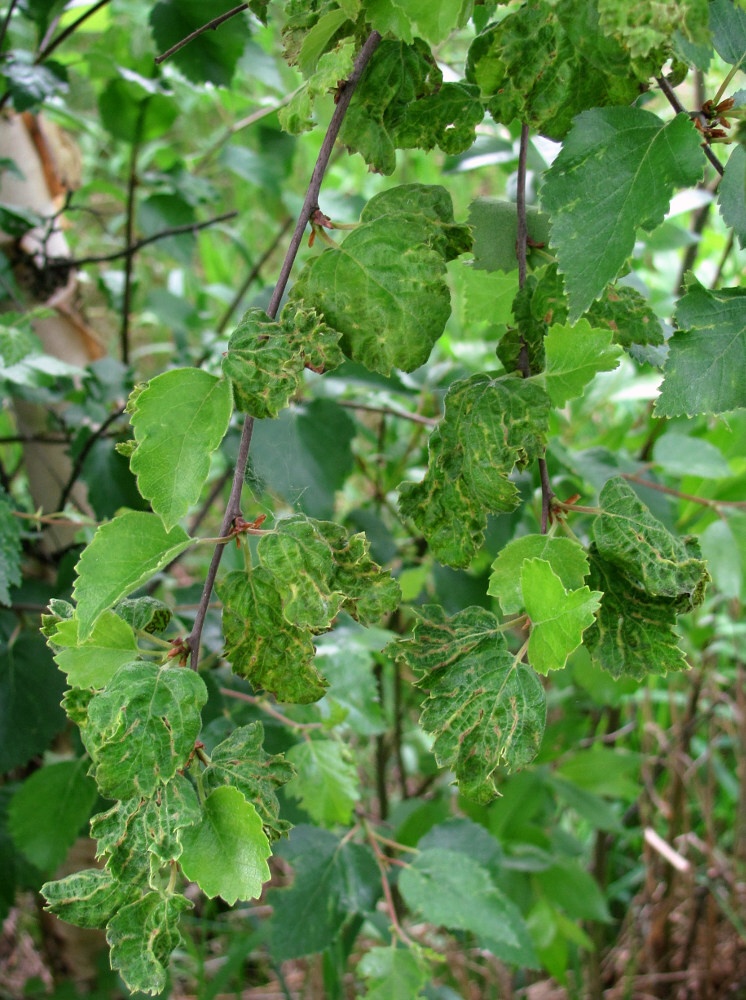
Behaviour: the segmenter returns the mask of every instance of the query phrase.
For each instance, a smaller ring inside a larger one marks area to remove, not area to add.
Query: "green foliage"
[[[130,992],[215,995],[282,981],[281,963],[318,954],[325,995],[382,998],[495,992],[493,955],[505,969],[543,970],[582,993],[587,952],[606,969],[622,915],[656,907],[644,888],[662,881],[642,850],[643,823],[677,846],[718,841],[718,861],[742,851],[737,725],[744,645],[738,605],[746,596],[743,243],[745,238],[741,71],[746,39],[743,5],[726,0],[621,4],[606,0],[531,0],[511,4],[406,0],[296,0],[284,5],[129,0],[77,14],[56,0],[14,3],[3,23],[4,126],[41,107],[76,133],[85,179],[64,206],[72,259],[56,259],[60,215],[16,194],[32,168],[13,144],[2,160],[0,382],[0,850],[0,914],[55,871],[88,823],[99,865],[44,884],[47,910],[78,926],[105,930],[112,968]],[[64,358],[99,353],[67,301],[79,268],[91,268],[77,300],[97,330],[120,332],[108,355],[83,367],[52,355],[56,323],[81,340]],[[702,74],[703,108],[681,110],[693,88],[676,89],[693,68]],[[672,953],[690,955],[696,936],[678,941],[682,920],[671,922]],[[684,891],[665,878],[666,905],[691,895],[691,870]],[[242,907],[240,936],[230,908],[265,895],[266,908]],[[732,899],[720,909],[736,913],[739,875],[727,872]],[[469,949],[469,963],[452,963],[454,948]],[[683,801],[706,786],[707,802]]]

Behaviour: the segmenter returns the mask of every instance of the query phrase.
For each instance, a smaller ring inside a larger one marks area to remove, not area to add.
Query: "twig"
[[[350,400],[343,400],[339,399],[335,401],[341,406],[347,408],[366,412],[377,413],[401,419],[407,420],[427,426],[436,426],[439,422],[441,418],[428,417],[409,411],[396,409],[391,407],[377,406],[360,403]]]
[[[374,31],[369,35],[356,60],[350,77],[341,89],[336,107],[320,149],[305,199],[278,278],[267,312],[271,318],[275,318],[305,230],[311,215],[317,206],[322,180],[340,128],[355,89],[369,61],[381,40],[381,35]],[[244,421],[231,491],[222,524],[220,535],[227,535],[235,518],[240,514],[240,497],[245,475],[254,421],[249,415]],[[222,557],[223,545],[218,545],[214,552],[200,600],[192,631],[187,641],[191,650],[191,666],[195,671],[198,667],[200,639],[216,575]]]
[[[125,243],[127,248],[132,245],[134,232],[135,194],[138,182],[137,171],[137,160],[145,111],[146,103],[142,103],[139,109],[132,143],[127,190]],[[122,301],[122,321],[120,331],[120,346],[122,361],[126,366],[129,362],[129,333],[134,254],[127,254],[125,258],[124,279],[124,287]]]
[[[114,421],[120,417],[125,411],[126,406],[122,405],[112,412],[91,435],[81,450],[74,464],[67,481],[61,493],[58,508],[62,511],[82,470],[86,460],[92,448]]]
[[[284,715],[264,699],[230,688],[220,687],[221,695],[246,702],[258,708],[283,724],[298,731],[316,730],[325,728],[324,723],[320,722],[306,723],[297,722]]]
[[[670,85],[663,76],[656,79],[659,86],[674,110],[678,113],[682,113],[689,114],[680,102],[678,98]],[[705,140],[702,145],[703,151],[711,163],[721,176],[724,174],[724,165],[714,153]],[[697,112],[697,117],[702,121],[702,116]]]
[[[746,501],[737,501],[719,500],[693,495],[653,482],[633,473],[621,473],[621,477],[629,481],[634,482],[644,487],[716,510],[723,507],[734,509],[746,509]]]
[[[52,266],[79,267],[90,264],[104,263],[131,256],[147,245],[168,237],[198,231],[233,218],[239,214],[235,211],[231,211],[202,222],[189,223],[164,229],[153,235],[135,241],[122,250],[116,251],[109,254],[70,259],[64,258],[51,258],[46,262]]]
[[[13,12],[18,0],[11,0],[2,27],[0,30],[0,49],[1,49],[5,39]]]
[[[33,62],[37,65],[49,57],[56,48],[72,34],[76,31],[78,27],[90,17],[110,2],[110,0],[99,0],[91,8],[81,15],[66,28],[55,38],[39,51]]]
[[[195,170],[201,170],[222,147],[238,132],[275,113],[285,106],[298,94],[302,86],[284,96],[274,104],[260,108],[231,125],[198,157],[195,163]]]
[[[213,19],[191,33],[160,55],[155,57],[154,62],[159,65],[171,56],[208,30],[215,30],[224,22],[249,8],[249,3],[244,3],[232,9]]]
[[[731,230],[720,260],[717,267],[710,287],[715,290],[721,281],[724,268],[728,257],[732,251],[734,246],[734,230]]]

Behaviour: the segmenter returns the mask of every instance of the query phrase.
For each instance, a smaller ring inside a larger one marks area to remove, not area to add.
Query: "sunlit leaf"
[[[315,822],[324,826],[349,823],[354,805],[360,799],[359,780],[356,768],[343,745],[336,740],[318,739],[296,743],[286,754],[297,773],[287,785],[286,793],[300,800],[302,806]]]
[[[534,669],[543,674],[565,667],[569,655],[581,644],[583,632],[594,622],[594,614],[599,606],[600,592],[591,591],[585,586],[575,590],[566,590],[560,578],[553,570],[549,562],[543,559],[533,558],[523,562],[521,573],[521,587],[527,612],[531,621],[531,631],[528,648],[528,659]]]
[[[550,535],[531,534],[514,539],[501,549],[493,564],[488,593],[498,598],[504,614],[514,614],[526,608],[522,591],[521,568],[526,560],[536,558],[547,561],[566,589],[573,590],[582,587],[589,570],[587,556],[582,546],[577,542],[567,538]]]

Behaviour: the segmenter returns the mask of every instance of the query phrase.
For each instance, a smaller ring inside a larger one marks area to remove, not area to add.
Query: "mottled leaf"
[[[267,860],[271,854],[269,843],[262,829],[262,820],[255,808],[236,787],[224,786],[211,791],[203,805],[203,816],[200,823],[185,830],[182,835],[183,850],[179,861],[187,877],[198,884],[204,893],[212,898],[218,895],[232,906],[238,899],[246,900],[260,897],[263,884],[271,878]]]
[[[689,610],[701,604],[708,576],[705,565],[700,556],[698,544],[694,538],[680,539],[670,533],[639,499],[629,484],[618,476],[607,481],[600,493],[599,502],[602,513],[593,521],[592,532],[601,558],[617,567],[634,587],[653,597],[675,601],[679,610]]]
[[[525,604],[531,623],[528,651],[530,665],[542,675],[552,670],[565,668],[568,656],[581,644],[583,632],[592,624],[602,596],[600,592],[592,591],[586,586],[573,590],[566,590],[560,578],[553,570],[549,562],[543,559],[534,558],[524,561],[521,571],[521,587]]]
[[[232,335],[222,365],[224,373],[232,380],[237,408],[257,418],[276,417],[303,385],[303,368],[308,367],[316,371],[327,371],[337,367],[344,360],[338,344],[340,334],[320,321],[315,312],[287,306],[278,322],[272,320],[259,308],[248,309]]]
[[[296,770],[296,774],[287,785],[286,793],[300,800],[301,805],[317,824],[331,827],[337,824],[349,824],[355,804],[360,798],[359,779],[356,767],[343,744],[329,738],[298,742],[288,750],[287,757]]]
[[[135,887],[118,882],[110,873],[100,869],[86,869],[52,882],[46,883],[40,888],[47,904],[45,908],[67,922],[83,928],[104,928],[114,914],[139,894],[139,890]]]
[[[393,365],[410,372],[426,361],[450,314],[450,294],[444,279],[446,261],[469,248],[468,230],[454,223],[450,197],[444,188],[413,184],[382,192],[367,204],[358,227],[335,249],[328,249],[305,266],[291,292],[291,301],[316,310],[328,325],[342,333],[341,348],[347,356],[373,370],[387,375]]]
[[[446,39],[455,28],[463,26],[470,12],[472,4],[463,0],[443,0],[435,4],[423,2],[423,0],[365,0],[364,5],[371,27],[383,34],[390,32],[409,42],[416,36],[422,37],[433,45],[437,45]]]
[[[95,695],[88,707],[89,724],[82,736],[93,761],[93,771],[102,793],[107,797],[127,799],[138,795],[151,796],[158,786],[173,777],[177,770],[185,765],[201,727],[200,709],[207,700],[207,691],[201,677],[192,671],[175,667],[160,668],[150,663],[136,662],[121,667],[103,692]]]
[[[572,326],[552,325],[544,341],[545,355],[545,370],[540,378],[554,406],[563,407],[567,400],[581,395],[588,384],[598,372],[614,370],[618,365],[622,349],[612,344],[612,331],[592,328],[587,320],[582,319]]]
[[[287,783],[295,772],[292,764],[280,754],[270,755],[263,749],[264,729],[259,722],[236,728],[229,737],[214,748],[208,766],[203,773],[203,781],[207,789],[214,789],[225,785],[237,787],[247,800],[254,805],[262,820],[266,835],[273,840],[288,833],[290,824],[279,817],[280,806],[276,794],[277,788]]]
[[[539,455],[544,441],[549,411],[549,398],[540,386],[518,377],[491,378],[486,372],[454,383],[446,396],[444,418],[430,437],[428,471],[420,484],[404,483],[400,489],[400,509],[403,515],[411,518],[424,535],[435,557],[451,566],[468,566],[484,536],[488,513],[513,511],[518,502],[518,490],[508,478],[515,467],[522,468]]]
[[[521,580],[521,568],[526,560],[538,558],[547,561],[566,589],[575,590],[582,587],[589,570],[588,560],[584,549],[579,543],[568,538],[549,535],[530,534],[512,540],[502,549],[493,563],[488,591],[490,595],[497,597],[505,614],[515,614],[525,609]]]
[[[439,764],[453,768],[463,794],[482,802],[488,802],[498,795],[495,772],[502,763],[509,769],[517,768],[532,760],[539,748],[544,727],[546,709],[543,688],[534,671],[519,662],[509,650],[494,615],[481,608],[468,608],[449,619],[438,605],[423,608],[423,619],[416,624],[412,638],[395,645],[394,650],[420,675],[417,686],[428,691],[420,720],[423,727],[436,738],[432,747]]]
[[[746,288],[727,288],[710,291],[691,278],[685,295],[679,301],[676,311],[676,320],[679,328],[669,342],[669,354],[664,367],[664,380],[654,408],[658,416],[693,415],[699,413],[719,413],[746,406]]]
[[[633,57],[645,56],[658,49],[662,54],[669,53],[673,34],[678,30],[690,41],[700,41],[707,37],[709,25],[707,0],[690,0],[683,4],[676,2],[649,2],[629,4],[621,4],[616,0],[598,0],[599,26],[602,31],[617,38]]]
[[[541,201],[551,215],[551,241],[556,250],[570,303],[569,320],[574,323],[619,272],[632,252],[638,227],[649,232],[663,221],[675,187],[694,185],[703,173],[703,158],[698,135],[687,115],[681,114],[667,123],[641,108],[619,107],[586,111],[576,119],[560,153],[547,174]]]
[[[107,941],[110,947],[110,959],[112,968],[118,972],[130,992],[140,991],[155,996],[164,990],[167,980],[167,967],[172,951],[183,941],[178,928],[181,913],[193,906],[183,895],[168,896],[151,891],[140,899],[125,906],[110,920],[107,929]]]
[[[91,542],[82,553],[76,567],[78,573],[73,594],[78,603],[79,637],[81,641],[87,639],[98,617],[122,598],[126,596],[174,559],[191,544],[191,540],[179,526],[166,531],[160,518],[154,514],[143,512],[126,512],[99,526]]]
[[[144,388],[136,390],[130,408],[136,446],[130,460],[131,471],[136,475],[140,492],[151,504],[155,512],[160,515],[167,530],[171,529],[198,500],[210,469],[210,457],[220,444],[226,432],[232,411],[230,382],[195,368],[181,368],[168,371],[150,380]]]
[[[117,603],[113,610],[121,618],[136,632],[144,632],[152,634],[163,632],[168,626],[174,614],[166,603],[149,596],[143,596],[135,599],[126,599]]]

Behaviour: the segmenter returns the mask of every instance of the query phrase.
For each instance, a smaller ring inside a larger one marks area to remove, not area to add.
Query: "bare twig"
[[[634,473],[621,473],[622,478],[659,492],[717,510],[721,508],[740,509],[746,509],[746,501],[736,501],[720,500],[689,494],[646,479]]]
[[[125,243],[128,248],[132,245],[134,233],[135,195],[138,182],[137,171],[137,161],[146,103],[142,103],[139,109],[130,156],[130,164],[127,189]],[[126,366],[129,362],[129,343],[130,309],[131,304],[134,261],[134,253],[125,255],[124,280],[124,286],[122,302],[122,319],[120,331],[120,346],[122,361]]]
[[[357,57],[351,75],[340,91],[338,101],[321,147],[301,211],[282,266],[267,312],[272,319],[276,317],[303,235],[312,213],[317,206],[322,181],[340,128],[354,91],[369,61],[381,40],[380,34],[374,31],[369,36]],[[247,464],[254,420],[249,416],[244,422],[231,491],[222,524],[220,535],[226,535],[240,512],[240,498]],[[196,670],[198,665],[200,639],[217,571],[222,557],[223,545],[217,545],[208,571],[191,634],[187,639],[191,652],[191,667]]]
[[[243,3],[206,23],[191,33],[160,55],[156,56],[154,60],[156,64],[160,64],[202,34],[209,30],[216,30],[221,24],[249,8],[249,3]]]
[[[18,0],[11,0],[2,27],[0,30],[0,49],[2,48],[13,12]]]
[[[73,488],[82,470],[86,460],[96,442],[103,436],[106,431],[124,412],[126,406],[122,405],[112,412],[91,435],[79,453],[71,471],[68,480],[62,490],[58,506],[59,510],[63,510]]]
[[[689,114],[680,102],[673,89],[664,77],[658,77],[656,81],[674,110],[678,113],[682,113]],[[703,142],[702,146],[704,153],[721,176],[724,174],[724,166],[712,150],[707,142]],[[703,116],[697,115],[702,121]]]
[[[64,41],[77,30],[79,26],[99,10],[108,4],[111,0],[99,0],[94,5],[72,22],[57,36],[42,48],[40,50],[34,60],[35,64],[39,64],[50,56],[53,51]]]
[[[369,405],[349,400],[339,399],[335,401],[341,406],[349,409],[367,412],[376,413],[414,422],[427,426],[435,426],[440,422],[440,418],[428,417],[415,412],[397,409],[390,407]]]

